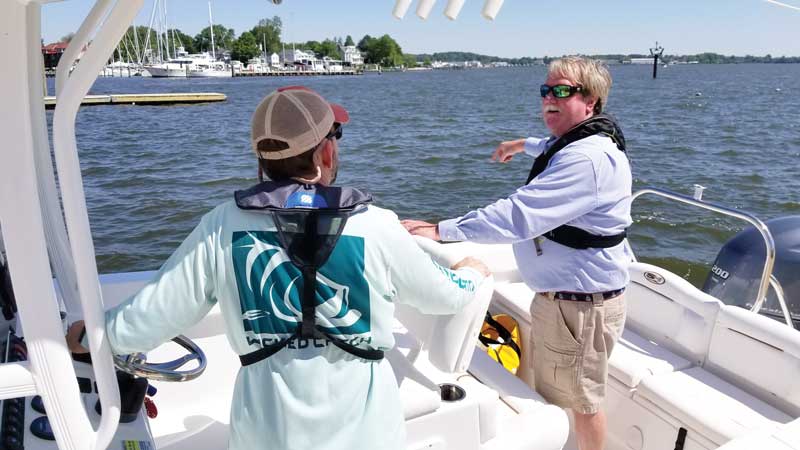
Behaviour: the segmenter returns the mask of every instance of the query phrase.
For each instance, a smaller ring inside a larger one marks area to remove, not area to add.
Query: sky
[[[448,0],[438,0],[426,21],[415,16],[416,0],[402,21],[392,17],[394,0],[284,0],[280,6],[268,0],[213,0],[212,5],[214,22],[234,29],[237,34],[250,29],[262,18],[281,17],[284,26],[283,40],[301,42],[351,35],[357,43],[364,35],[379,36],[387,33],[398,42],[404,52],[416,54],[449,51],[462,51],[504,57],[538,57],[571,54],[646,54],[656,41],[665,48],[665,54],[690,54],[713,52],[729,55],[782,56],[800,56],[800,0],[557,0],[506,0],[494,22],[485,19],[480,15],[484,0],[467,0],[457,20],[453,22],[442,15]],[[68,33],[76,30],[94,2],[87,0],[72,0],[45,4],[42,9],[42,33],[45,43],[55,42]],[[168,0],[167,7],[169,25],[193,36],[208,24],[208,0]],[[154,0],[146,0],[136,20],[136,25],[148,25]]]

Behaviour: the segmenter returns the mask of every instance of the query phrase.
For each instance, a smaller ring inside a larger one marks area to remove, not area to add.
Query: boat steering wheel
[[[177,382],[190,381],[200,376],[205,370],[207,366],[207,359],[205,354],[199,346],[188,338],[181,334],[171,340],[187,350],[187,354],[175,360],[160,363],[148,362],[144,353],[136,353],[128,355],[114,355],[114,363],[119,370],[135,376],[157,381]],[[188,363],[197,360],[197,367],[187,370],[177,370]]]

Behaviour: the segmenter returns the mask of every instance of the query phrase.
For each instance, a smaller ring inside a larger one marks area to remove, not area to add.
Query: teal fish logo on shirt
[[[302,321],[301,298],[303,278],[299,269],[291,263],[287,253],[282,249],[276,232],[261,231],[233,232],[233,262],[240,302],[245,333],[252,338],[283,339],[292,334]],[[317,297],[316,320],[317,326],[326,333],[346,339],[368,336],[370,331],[370,310],[368,286],[364,274],[364,241],[361,237],[341,236],[327,262],[317,271]]]

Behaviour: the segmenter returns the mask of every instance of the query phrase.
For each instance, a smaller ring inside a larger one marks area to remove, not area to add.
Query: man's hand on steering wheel
[[[81,344],[81,338],[83,337],[85,328],[83,320],[79,320],[69,326],[66,337],[67,344],[70,352],[80,354],[88,353],[89,349],[85,347]]]
[[[148,363],[144,354],[137,354],[124,356],[114,355],[114,362],[117,369],[133,375],[161,381],[188,381],[202,374],[207,365],[206,357],[199,346],[184,336],[177,336],[172,340],[184,348],[189,353],[171,362],[159,363]],[[86,354],[90,350],[81,344],[85,329],[84,322],[80,320],[73,323],[68,329],[66,339],[69,350],[74,354]],[[192,361],[197,361],[197,368],[180,371],[180,367]]]

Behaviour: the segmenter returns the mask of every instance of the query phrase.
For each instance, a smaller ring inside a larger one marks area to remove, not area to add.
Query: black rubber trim
[[[675,444],[674,450],[683,450],[684,448],[687,432],[688,431],[684,428],[683,427],[679,428],[678,433]]]

